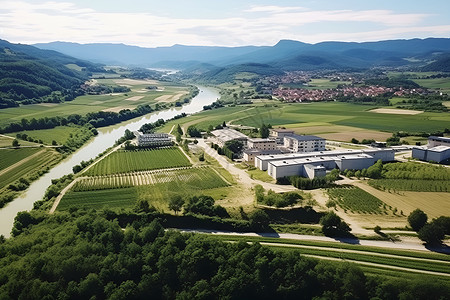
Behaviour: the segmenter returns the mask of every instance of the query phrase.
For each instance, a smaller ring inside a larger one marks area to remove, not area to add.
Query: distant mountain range
[[[81,44],[61,42],[56,42],[34,45],[42,49],[54,50],[81,59],[112,65],[131,65],[145,67],[158,67],[182,69],[198,67],[205,68],[205,64],[220,67],[252,63],[269,65],[282,71],[289,70],[346,69],[365,69],[377,66],[389,66],[394,67],[406,65],[424,66],[438,59],[441,54],[450,53],[450,38],[429,38],[427,39],[393,40],[386,41],[357,43],[353,42],[325,42],[314,44],[303,43],[298,41],[282,40],[274,46],[221,47],[176,45],[169,47],[146,48],[121,44]]]

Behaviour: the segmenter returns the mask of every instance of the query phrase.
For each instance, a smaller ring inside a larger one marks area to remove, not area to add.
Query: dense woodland
[[[258,244],[220,242],[203,235],[183,234],[173,231],[165,231],[157,220],[147,223],[135,222],[123,229],[116,220],[108,219],[107,214],[102,212],[72,210],[71,212],[48,215],[40,212],[20,213],[15,222],[16,237],[0,242],[0,299],[102,299],[141,299],[150,297],[156,299],[297,299],[445,299],[450,293],[449,286],[436,281],[424,280],[408,281],[400,279],[390,279],[365,276],[359,268],[350,264],[337,264],[305,258],[297,252],[282,252],[271,250]]]
[[[10,43],[0,40],[0,108],[12,107],[20,105],[47,102],[54,103],[73,100],[77,96],[84,94],[84,92],[80,87],[83,82],[88,79],[88,75],[93,71],[104,71],[102,67],[91,63],[75,59],[54,51],[41,50],[31,46]],[[81,67],[83,71],[78,71],[68,68],[65,64],[76,64]]]

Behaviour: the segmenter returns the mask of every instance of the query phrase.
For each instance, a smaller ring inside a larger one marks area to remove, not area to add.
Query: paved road
[[[391,241],[367,240],[361,240],[350,238],[335,238],[320,236],[303,235],[286,233],[244,233],[223,231],[198,229],[194,230],[190,229],[183,229],[182,232],[190,232],[221,235],[240,236],[259,237],[291,239],[292,240],[315,241],[319,241],[351,244],[384,248],[405,250],[422,251],[432,251],[418,242],[408,241],[397,242]],[[433,249],[441,252],[450,254],[450,248],[447,248],[441,249]]]

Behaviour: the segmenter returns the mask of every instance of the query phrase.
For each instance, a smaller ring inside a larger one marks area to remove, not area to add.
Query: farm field
[[[174,148],[151,149],[147,150],[125,151],[116,151],[90,168],[86,173],[86,175],[94,176],[114,174],[157,169],[181,167],[186,167],[191,165],[187,157],[183,154],[179,148],[172,147]]]
[[[14,137],[4,136],[5,135],[0,135],[0,148],[5,147],[11,147],[14,139]],[[32,142],[31,142],[19,140],[19,144],[22,146],[38,146],[40,145]]]
[[[371,194],[357,187],[351,186],[341,186],[343,187],[332,188],[328,189],[327,192],[331,200],[335,201],[338,205],[346,211],[369,214],[382,214],[387,213],[384,203],[382,201]]]
[[[158,209],[167,210],[167,203],[171,195],[180,194],[183,196],[190,196],[196,194],[203,193],[203,191],[230,186],[211,167],[202,167],[200,168],[192,168],[172,170],[162,170],[119,175],[106,176],[86,178],[76,183],[70,192],[64,196],[58,209],[63,209],[73,205],[84,205],[99,208],[103,206],[110,208],[127,207],[133,206],[136,200],[145,200]],[[113,195],[111,199],[112,206],[108,206],[108,196]],[[124,193],[123,200],[119,197]]]
[[[62,155],[52,149],[46,148],[38,148],[37,152],[35,147],[31,149],[18,149],[19,152],[13,152],[17,150],[1,150],[1,163],[3,168],[0,172],[0,190],[22,177],[39,177],[38,173],[43,172],[58,163],[62,156]],[[15,165],[11,163],[15,161]]]
[[[148,104],[152,105],[157,103],[156,98],[165,95],[188,94],[189,87],[181,85],[176,85],[164,82],[146,81],[141,80],[137,85],[135,81],[123,79],[120,81],[113,79],[96,79],[98,83],[113,85],[119,84],[130,86],[131,92],[114,94],[98,95],[86,95],[78,97],[72,101],[61,103],[43,103],[10,108],[0,110],[0,127],[13,122],[20,122],[21,119],[27,119],[60,116],[67,116],[74,113],[82,115],[93,112],[129,106],[136,107],[140,105]],[[154,85],[158,86],[158,90],[149,90],[145,88]],[[137,96],[142,96],[137,100]]]
[[[43,150],[44,149],[38,148],[22,148],[18,149],[4,149],[0,150],[0,171],[1,171],[10,166],[30,156]]]
[[[450,193],[450,180],[432,180],[410,179],[374,179],[367,182],[371,186],[379,190],[384,190],[396,192],[399,191],[405,191],[428,192],[445,192]]]
[[[413,81],[424,87],[431,89],[439,90],[446,93],[450,92],[450,80],[447,78],[435,78],[431,79],[413,79]]]
[[[450,114],[426,112],[415,115],[400,115],[382,114],[370,112],[374,106],[335,102],[307,103],[300,103],[290,104],[273,101],[235,107],[228,107],[205,111],[193,116],[170,122],[162,130],[168,132],[173,125],[180,124],[186,128],[191,125],[196,125],[199,129],[207,130],[210,125],[215,126],[225,121],[237,125],[260,127],[262,123],[292,128],[299,133],[316,134],[325,138],[343,141],[349,141],[353,137],[361,140],[366,139],[384,140],[395,131],[422,132],[425,128],[429,131],[435,131],[442,130],[447,127],[450,120]]]
[[[412,211],[418,208],[424,211],[428,215],[429,219],[435,218],[443,215],[447,215],[450,210],[450,200],[449,202],[450,193],[440,192],[417,192],[411,191],[391,192],[378,190],[370,186],[365,182],[357,182],[353,184],[366,191],[390,206],[397,208],[397,215],[400,215],[402,211],[404,216],[408,216]],[[406,217],[404,220],[406,226]]]
[[[59,145],[63,144],[70,138],[77,135],[83,131],[88,129],[82,127],[76,126],[57,126],[57,127],[50,129],[30,130],[22,131],[10,134],[7,134],[13,137],[18,133],[22,134],[24,133],[36,140],[42,140],[45,145],[51,145],[54,139]],[[26,142],[22,140],[18,140],[21,144]]]

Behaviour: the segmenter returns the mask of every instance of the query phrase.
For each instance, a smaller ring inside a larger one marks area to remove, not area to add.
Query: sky
[[[352,41],[356,42],[433,37],[450,37],[450,0],[430,0],[426,1],[408,0],[376,0],[372,1],[358,0],[323,0],[295,1],[291,0],[261,1],[229,0],[225,1],[211,0],[84,0],[49,1],[35,0],[0,0],[0,38],[15,43],[31,44],[58,41],[82,43],[120,43],[145,47],[171,46],[175,44],[220,46],[273,45],[283,39],[288,39],[311,43],[326,41]]]

